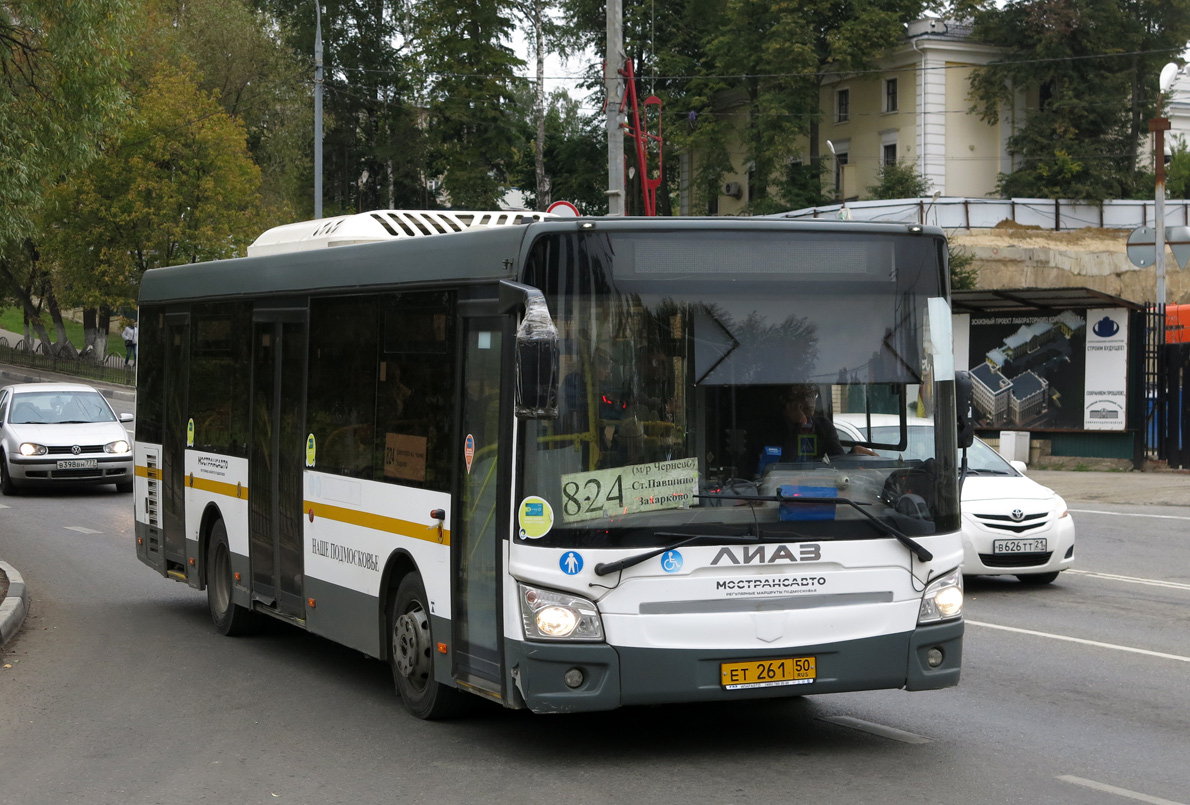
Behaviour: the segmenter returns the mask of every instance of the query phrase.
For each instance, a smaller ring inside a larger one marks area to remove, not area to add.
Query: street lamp
[[[826,142],[831,153],[835,160],[839,173],[839,181],[841,201],[841,207],[839,215],[840,219],[849,219],[850,215],[846,207],[845,163],[841,161],[834,145],[829,138]]]
[[[322,219],[322,203],[323,191],[322,183],[323,161],[322,147],[323,143],[322,121],[323,89],[324,82],[323,71],[323,47],[321,31],[321,0],[316,0],[316,26],[314,52],[315,60],[314,136],[314,219]]]
[[[1163,313],[1166,300],[1165,275],[1165,231],[1164,208],[1165,186],[1164,132],[1171,128],[1170,121],[1161,115],[1161,105],[1164,93],[1169,90],[1180,71],[1180,67],[1175,63],[1168,63],[1161,71],[1159,80],[1158,117],[1149,120],[1149,130],[1154,134],[1155,194],[1155,261],[1157,303]]]

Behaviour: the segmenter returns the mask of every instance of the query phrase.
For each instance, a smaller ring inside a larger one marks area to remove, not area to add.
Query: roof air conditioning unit
[[[742,197],[742,187],[740,182],[726,182],[723,188],[724,195],[738,199]]]

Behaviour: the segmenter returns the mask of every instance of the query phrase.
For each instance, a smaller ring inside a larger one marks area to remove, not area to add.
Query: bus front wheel
[[[403,577],[391,601],[389,613],[389,629],[391,637],[390,661],[396,689],[405,707],[413,716],[428,720],[444,718],[459,714],[463,707],[463,693],[434,680],[434,644],[424,584],[416,572],[411,572]]]
[[[221,518],[213,524],[209,540],[206,569],[207,575],[206,586],[210,615],[217,631],[226,636],[236,636],[250,633],[254,625],[254,615],[249,609],[234,603],[232,593],[234,581],[226,528]]]

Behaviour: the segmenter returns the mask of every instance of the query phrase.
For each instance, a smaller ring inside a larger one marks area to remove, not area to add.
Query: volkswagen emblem
[[[1023,511],[1019,509],[1015,509],[1011,512],[1011,516],[1013,520],[1018,522],[1022,520],[1025,516]]]
[[[77,455],[81,454],[82,448],[78,445],[72,445],[71,450],[72,454]]]

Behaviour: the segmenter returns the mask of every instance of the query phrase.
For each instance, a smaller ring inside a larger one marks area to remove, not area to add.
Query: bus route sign
[[[676,460],[633,465],[610,469],[562,475],[562,513],[564,522],[573,522],[630,513],[689,507],[694,500],[698,487],[698,470],[696,457]]]

